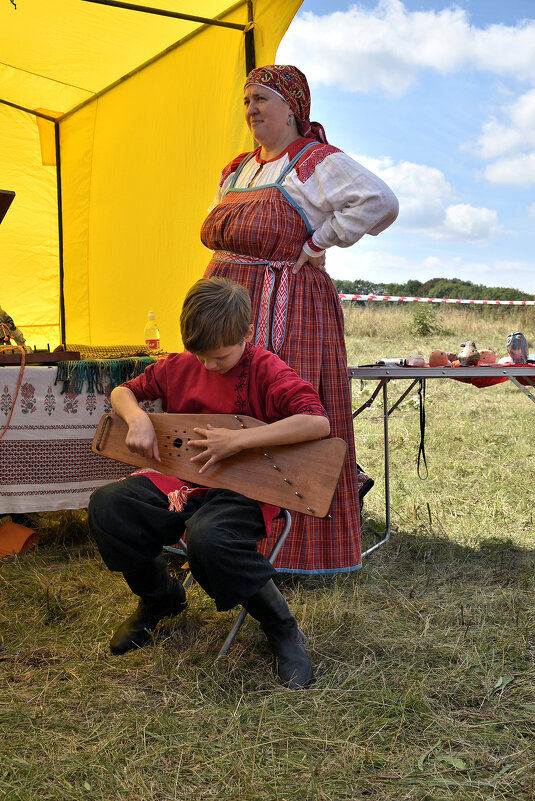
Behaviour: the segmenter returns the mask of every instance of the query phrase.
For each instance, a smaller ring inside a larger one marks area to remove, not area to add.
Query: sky
[[[535,295],[535,0],[357,0],[304,0],[279,47],[275,62],[295,64],[306,73],[312,92],[311,118],[323,123],[329,141],[385,180],[401,202],[398,220],[378,237],[366,236],[349,249],[330,248],[326,265],[332,278],[404,283],[407,279],[456,278],[490,286],[512,287]]]

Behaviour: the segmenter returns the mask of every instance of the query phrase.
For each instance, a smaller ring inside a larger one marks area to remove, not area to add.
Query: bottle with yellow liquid
[[[149,311],[147,320],[144,331],[145,344],[147,345],[150,350],[159,350],[160,346],[160,333],[156,321],[154,311]]]

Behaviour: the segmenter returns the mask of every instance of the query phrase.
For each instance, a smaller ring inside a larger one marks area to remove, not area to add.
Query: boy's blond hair
[[[241,344],[248,334],[252,316],[251,300],[248,291],[242,286],[228,279],[213,277],[208,279],[200,279],[190,289],[185,298],[180,318],[181,333],[184,346],[191,353],[204,353],[223,347]]]

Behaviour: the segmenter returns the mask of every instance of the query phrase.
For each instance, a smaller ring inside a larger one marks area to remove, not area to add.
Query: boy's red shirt
[[[171,413],[190,413],[205,414],[214,413],[247,415],[269,423],[297,414],[306,414],[327,416],[316,391],[311,384],[303,380],[276,355],[261,348],[247,343],[242,357],[232,369],[222,375],[208,370],[189,352],[173,354],[147,367],[143,374],[122,385],[132,391],[138,401],[161,399],[163,412]],[[177,498],[183,489],[192,486],[179,479],[156,472],[143,472],[164,494]],[[278,508],[265,504],[260,504],[268,534],[271,527],[271,522],[278,512]]]

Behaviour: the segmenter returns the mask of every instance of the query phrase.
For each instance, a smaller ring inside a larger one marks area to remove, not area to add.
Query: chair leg
[[[246,609],[242,608],[240,613],[227,637],[216,658],[216,662],[220,661],[227,653],[241,627],[248,613]]]
[[[190,572],[189,571],[184,581],[182,587],[183,585],[184,590],[187,590],[195,580],[192,573]]]
[[[278,516],[284,520],[283,529],[268,557],[268,561],[273,564],[281,549],[290,531],[292,519],[289,511],[283,508]],[[216,658],[216,662],[221,660],[227,653],[242,625],[248,613],[243,607]],[[177,553],[181,553],[187,557],[187,545],[182,538],[179,542],[179,548],[166,546],[166,550]],[[190,571],[183,583],[185,591],[193,583],[194,577]]]
[[[178,543],[174,546],[164,546],[164,550],[171,553],[178,554],[187,558],[187,547],[185,541],[181,538]],[[193,574],[189,570],[182,585],[185,591],[190,587],[194,580]]]
[[[273,564],[281,549],[290,531],[291,525],[291,516],[287,509],[282,509],[279,516],[284,519],[284,525],[281,533],[268,557],[268,561]],[[215,661],[220,661],[227,653],[242,625],[248,613],[246,609],[242,607],[241,611],[218,654]]]

